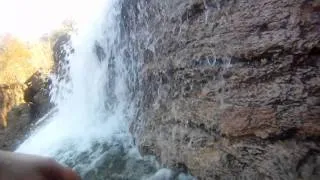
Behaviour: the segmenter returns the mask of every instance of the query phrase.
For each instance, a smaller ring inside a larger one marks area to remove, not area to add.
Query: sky
[[[36,38],[60,26],[63,20],[68,19],[85,19],[86,12],[92,5],[94,0],[27,0],[0,0],[0,35],[5,33],[9,33],[21,38],[25,39],[29,39]]]

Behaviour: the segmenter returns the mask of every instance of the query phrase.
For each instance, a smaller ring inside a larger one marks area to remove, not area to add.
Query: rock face
[[[8,125],[5,129],[1,129],[0,132],[0,146],[1,150],[11,150],[9,151],[15,150],[15,149],[27,136],[29,131],[30,131],[32,123],[34,119],[30,118],[32,117],[30,105],[26,103],[23,103],[12,108],[8,114],[7,121],[8,119]]]
[[[250,0],[191,0],[187,1],[183,0],[135,0],[124,2],[122,9],[123,33],[127,35],[133,49],[132,53],[139,63],[139,89],[137,101],[140,109],[131,128],[142,153],[156,155],[163,165],[188,171],[200,179],[320,179],[320,25],[320,2],[315,0],[262,0],[258,1]]]
[[[44,116],[54,106],[50,101],[50,88],[51,82],[47,75],[37,71],[23,84],[15,83],[17,84],[0,84],[0,115],[1,125],[7,128],[0,128],[0,148],[7,150],[14,150],[19,143],[27,136],[32,127],[34,121]],[[68,68],[65,64],[68,64],[67,57],[68,53],[73,51],[70,42],[70,35],[64,34],[58,37],[52,49],[54,62],[53,73],[61,80],[68,80],[67,74]]]
[[[53,106],[53,105],[50,101],[50,92],[49,88],[50,84],[48,77],[38,72],[35,73],[35,74],[26,81],[27,86],[28,86],[24,93],[24,100],[30,104],[31,109],[33,118],[36,119],[41,117],[47,113]]]
[[[54,63],[53,73],[61,78],[65,78],[65,76],[67,76],[69,60],[68,61],[68,56],[69,54],[74,52],[74,50],[72,47],[70,39],[71,38],[70,35],[66,34],[61,34],[63,35],[58,36],[52,48]]]
[[[18,84],[4,84],[0,85],[0,116],[1,124],[3,127],[7,127],[7,115],[10,110],[15,106],[22,103],[23,101],[23,94],[25,86],[22,84],[16,83]]]
[[[43,75],[37,72],[24,84],[0,85],[0,104],[1,120],[5,128],[0,129],[0,148],[3,150],[14,150],[21,141],[25,139],[32,127],[33,122],[47,113],[53,105],[49,102],[49,88],[48,79],[44,78]]]

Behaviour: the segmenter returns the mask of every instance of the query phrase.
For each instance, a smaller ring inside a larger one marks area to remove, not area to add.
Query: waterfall
[[[155,171],[157,165],[152,158],[142,158],[133,146],[131,136],[128,129],[134,107],[130,101],[132,94],[129,89],[128,81],[134,76],[132,69],[134,65],[129,59],[123,56],[123,52],[126,47],[121,45],[119,17],[120,13],[120,3],[116,0],[103,0],[87,12],[88,18],[78,24],[78,31],[71,36],[71,44],[73,52],[66,46],[65,50],[69,52],[62,65],[66,73],[52,77],[53,85],[51,94],[53,103],[57,106],[52,115],[46,117],[44,121],[16,151],[20,152],[53,157],[58,161],[72,167],[79,172],[84,179],[140,179]],[[138,164],[142,165],[134,170],[130,169]]]
[[[38,126],[28,139],[20,145],[16,151],[20,152],[52,157],[58,161],[74,169],[85,179],[133,179],[190,179],[190,177],[182,174],[180,175],[167,169],[161,169],[154,157],[142,157],[135,146],[129,131],[129,124],[134,118],[134,114],[138,107],[135,107],[134,98],[137,81],[137,65],[130,54],[132,50],[126,42],[125,37],[121,36],[121,0],[100,0],[88,8],[85,18],[78,22],[78,31],[72,35],[69,44],[65,45],[66,56],[59,66],[62,70],[52,77],[51,101],[56,105],[54,110],[41,119]]]

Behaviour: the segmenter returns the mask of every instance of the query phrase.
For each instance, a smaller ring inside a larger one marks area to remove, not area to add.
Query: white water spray
[[[129,132],[129,123],[133,118],[135,107],[133,107],[131,86],[135,84],[133,81],[135,62],[127,57],[124,52],[130,53],[130,49],[121,42],[119,17],[121,12],[121,0],[102,0],[88,12],[87,18],[78,25],[79,31],[71,37],[71,45],[74,50],[74,53],[67,45],[65,50],[70,52],[64,61],[62,67],[67,73],[53,77],[52,100],[56,105],[56,109],[46,116],[40,126],[16,151],[19,152],[49,156],[77,170],[84,179],[129,179],[133,180],[148,179],[152,180],[161,179],[190,179],[189,176],[180,175],[170,170],[164,169],[156,173],[159,166],[156,162],[154,157],[142,157],[132,143],[132,138]]]
[[[67,57],[68,64],[65,64],[65,69],[69,69],[68,74],[70,80],[59,80],[58,82],[59,77],[53,78],[54,87],[51,93],[53,97],[52,101],[57,105],[57,112],[32,134],[17,150],[19,152],[35,154],[55,157],[58,161],[71,164],[83,173],[89,170],[100,157],[105,148],[105,144],[110,144],[116,139],[123,142],[124,140],[130,147],[130,138],[127,129],[128,126],[126,117],[130,116],[129,102],[127,101],[128,91],[125,80],[128,75],[125,69],[124,60],[121,56],[117,56],[116,43],[119,37],[119,26],[116,21],[116,17],[120,11],[116,0],[105,0],[96,4],[95,9],[88,10],[87,19],[79,24],[79,31],[71,37],[71,41],[74,52]],[[95,43],[99,43],[105,54],[104,59],[100,60],[94,50]],[[115,98],[113,102],[107,102],[113,106],[112,112],[106,110],[107,93],[113,93]],[[109,77],[110,66],[109,62],[110,58],[114,60],[113,77]],[[114,90],[105,86],[113,79]],[[86,153],[85,160],[81,160],[82,153]]]

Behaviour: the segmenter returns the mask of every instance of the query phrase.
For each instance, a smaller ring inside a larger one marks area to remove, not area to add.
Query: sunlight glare
[[[55,29],[59,28],[64,20],[68,19],[76,22],[77,23],[82,23],[86,21],[86,18],[92,9],[98,5],[100,0],[0,0],[0,35],[5,33],[9,33],[20,38],[25,39],[31,39],[38,38],[42,35],[50,32]]]

